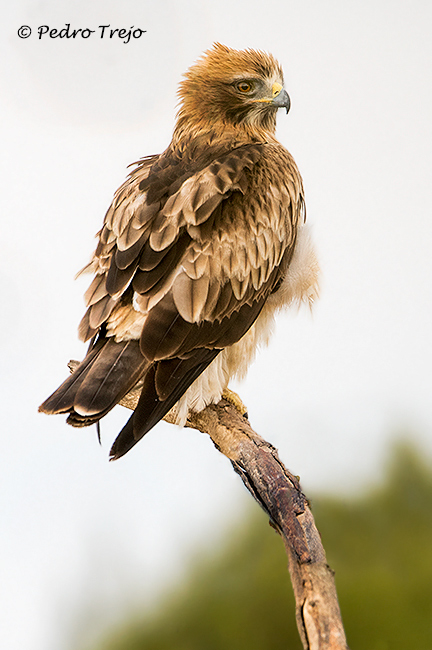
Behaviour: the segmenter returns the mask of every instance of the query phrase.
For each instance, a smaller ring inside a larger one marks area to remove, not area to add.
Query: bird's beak
[[[273,97],[271,101],[271,105],[279,108],[286,107],[286,113],[289,113],[291,103],[290,98],[288,94],[284,88],[278,83],[274,83],[272,90]]]
[[[279,108],[286,107],[286,113],[288,113],[290,109],[291,102],[288,94],[285,90],[280,83],[274,83],[272,87],[272,98],[264,98],[253,100],[254,102],[261,103],[265,103],[275,107]]]

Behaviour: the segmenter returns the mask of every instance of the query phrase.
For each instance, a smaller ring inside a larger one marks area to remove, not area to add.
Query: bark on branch
[[[324,549],[307,500],[296,477],[290,473],[280,460],[276,449],[253,430],[249,422],[230,401],[223,399],[216,405],[210,405],[203,412],[190,414],[186,425],[209,435],[217,449],[229,459],[248,490],[270,517],[271,522],[283,539],[288,557],[289,567],[296,603],[296,621],[302,643],[305,650],[348,650],[338,602],[333,573],[327,563]],[[119,404],[133,410],[138,402],[139,390],[132,390]],[[69,365],[72,372],[78,363],[72,361]],[[169,413],[164,419],[170,421]]]

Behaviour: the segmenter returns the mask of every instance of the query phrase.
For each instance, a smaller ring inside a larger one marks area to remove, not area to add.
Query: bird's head
[[[189,131],[198,133],[206,129],[216,131],[247,131],[261,138],[274,133],[278,108],[285,108],[288,113],[290,106],[290,99],[283,87],[283,75],[281,67],[272,55],[252,49],[240,51],[216,43],[187,71],[179,89],[180,105],[176,130],[183,135]]]

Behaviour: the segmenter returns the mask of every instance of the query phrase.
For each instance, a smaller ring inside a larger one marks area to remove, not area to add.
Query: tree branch
[[[249,422],[230,401],[223,399],[216,405],[211,405],[199,413],[190,414],[186,425],[209,435],[217,449],[229,459],[248,490],[268,515],[272,524],[280,534],[284,542],[289,561],[289,567],[296,603],[296,620],[304,650],[348,650],[338,602],[333,573],[327,563],[324,549],[307,500],[296,477],[290,473],[280,460],[276,449],[257,434],[251,427]],[[119,403],[132,410],[136,407],[141,389],[136,387]],[[73,371],[78,363],[71,360],[69,367]],[[164,420],[172,422],[169,412]]]

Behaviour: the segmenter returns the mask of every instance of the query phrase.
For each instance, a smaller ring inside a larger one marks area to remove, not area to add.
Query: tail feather
[[[86,375],[106,344],[107,339],[99,339],[80,364],[73,373],[60,385],[58,389],[41,404],[38,411],[48,414],[56,414],[65,413],[72,409],[76,393],[85,376]]]
[[[174,359],[157,362],[150,367],[146,374],[142,391],[138,404],[134,412],[115,440],[110,452],[110,460],[116,460],[128,452],[155,424],[161,420],[182,396],[193,382],[216,357],[220,350],[210,350],[203,348],[191,359]],[[165,390],[169,384],[169,391]]]
[[[149,364],[140,351],[138,341],[130,340],[119,343],[111,340],[103,353],[85,376],[77,391],[74,402],[74,409],[77,414],[85,416],[93,416],[106,410],[110,404],[118,402],[138,381]]]
[[[149,364],[139,350],[139,342],[133,340],[117,342],[112,338],[105,338],[101,341],[98,341],[72,375],[40,406],[39,410],[49,414],[70,412],[67,422],[73,426],[88,426],[96,422],[114,407],[138,381],[145,371]]]
[[[198,377],[219,353],[219,349],[197,349],[193,356],[151,362],[140,352],[140,342],[136,340],[117,342],[111,337],[100,337],[71,376],[39,407],[39,411],[50,414],[69,413],[67,423],[75,427],[85,427],[96,423],[105,415],[142,379],[143,383],[139,402],[134,412],[115,440],[110,452],[110,460],[119,458],[132,448],[158,421],[162,419]]]

